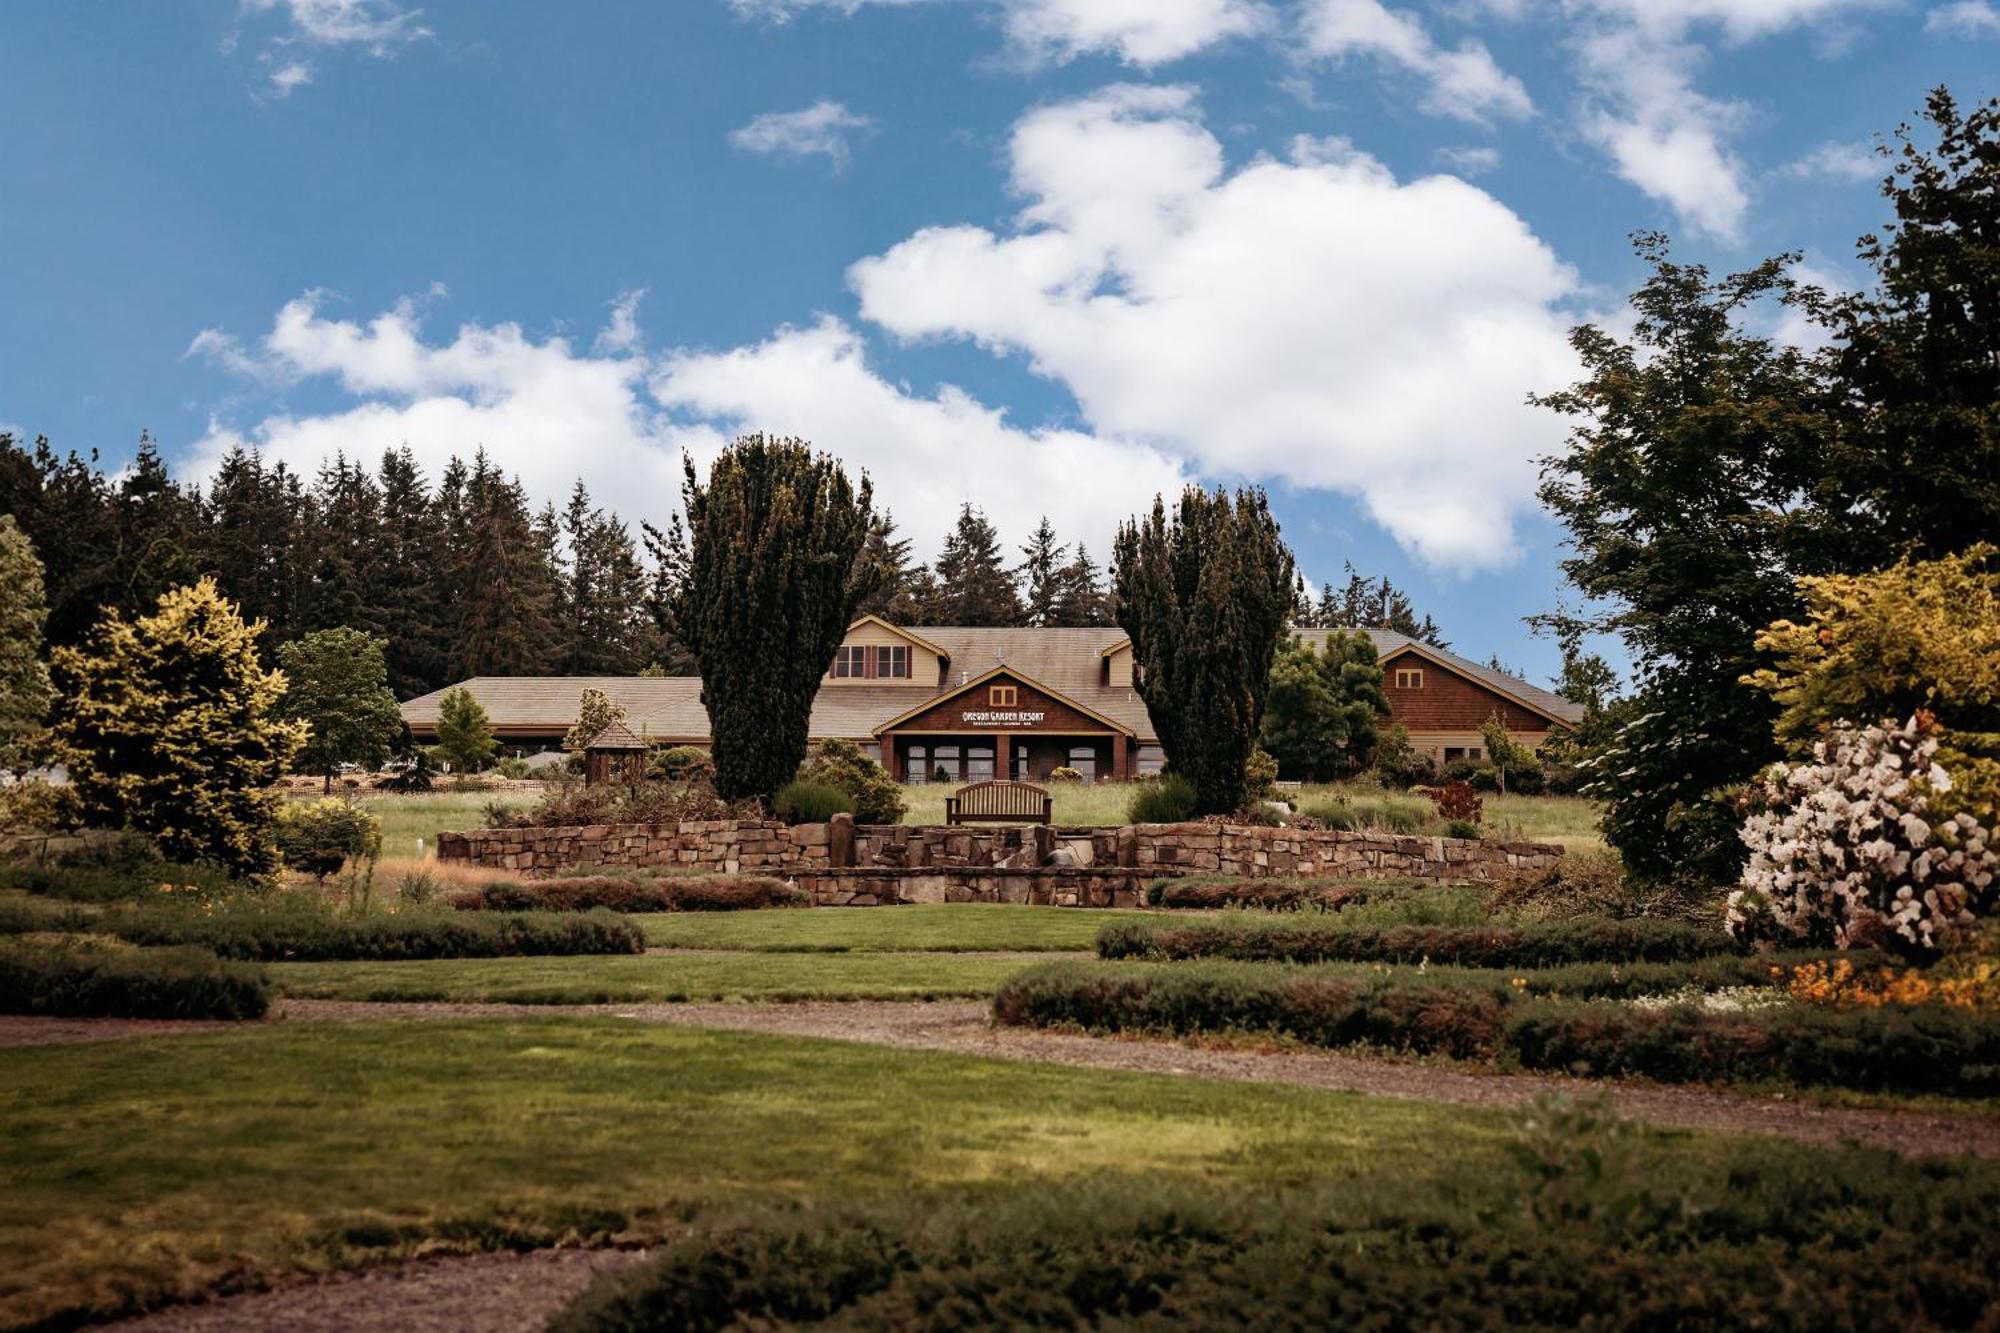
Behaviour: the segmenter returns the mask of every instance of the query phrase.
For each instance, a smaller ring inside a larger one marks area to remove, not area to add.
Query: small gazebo
[[[615,783],[627,785],[638,785],[644,781],[647,744],[620,721],[614,721],[597,734],[585,747],[585,784]]]

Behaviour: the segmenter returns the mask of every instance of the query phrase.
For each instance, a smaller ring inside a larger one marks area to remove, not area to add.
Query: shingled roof
[[[624,722],[613,720],[585,745],[585,751],[642,751],[648,748],[647,742],[634,734]]]
[[[1142,700],[1131,687],[1103,684],[1103,656],[1128,637],[1116,627],[1039,629],[919,626],[907,630],[949,656],[944,679],[826,686],[815,697],[809,726],[812,736],[867,740],[883,723],[1003,665],[1126,727],[1149,744],[1157,734]],[[475,677],[462,683],[484,706],[495,734],[502,738],[564,731],[574,723],[583,689],[598,688],[626,713],[629,731],[653,744],[708,743],[710,724],[700,698],[701,681],[692,677]],[[1391,630],[1368,630],[1378,656],[1412,648],[1488,688],[1565,722],[1581,720],[1582,708],[1545,689]],[[402,704],[404,719],[414,728],[434,729],[444,691],[439,690]],[[1306,629],[1300,635],[1318,644],[1331,632]]]

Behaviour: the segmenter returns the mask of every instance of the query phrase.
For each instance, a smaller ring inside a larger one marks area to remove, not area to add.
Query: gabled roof
[[[979,676],[928,698],[895,717],[876,726],[873,733],[880,734],[894,729],[910,719],[982,686],[999,676],[1007,676],[1092,719],[1129,736],[1137,736],[1137,730],[1128,724],[1115,720],[1013,667],[998,665]]]
[[[856,629],[865,624],[876,625],[906,640],[916,646],[939,656],[949,657],[947,650],[927,640],[910,630],[895,624],[873,613],[866,613],[847,627],[846,633],[851,635]]]
[[[1470,680],[1484,688],[1563,726],[1573,726],[1582,719],[1584,708],[1554,693],[1508,674],[1393,630],[1372,628],[1366,630],[1376,651],[1378,663],[1403,652],[1414,652],[1440,667]],[[1303,639],[1321,646],[1332,630],[1308,630],[1294,631]]]
[[[585,751],[609,750],[632,751],[642,751],[648,748],[648,744],[631,731],[624,722],[613,720],[585,745]]]

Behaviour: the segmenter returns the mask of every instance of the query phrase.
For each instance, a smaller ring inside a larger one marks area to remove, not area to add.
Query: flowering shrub
[[[1774,765],[1751,795],[1753,810],[1740,832],[1751,856],[1728,908],[1727,926],[1740,937],[1784,936],[1843,947],[1881,940],[1908,951],[1935,952],[1961,938],[1982,912],[1991,911],[2000,859],[1989,829],[1964,810],[1946,816],[1932,807],[1935,798],[1951,789],[1951,777],[1933,760],[1939,745],[1921,713],[1904,726],[1843,727],[1813,747],[1812,762]]]
[[[1840,1008],[1878,1008],[1888,1005],[1914,1005],[1937,1004],[1960,1009],[2000,1011],[2000,968],[1990,961],[1980,963],[1962,975],[1933,974],[1911,968],[1898,972],[1888,967],[1859,971],[1846,959],[1829,962],[1810,962],[1791,969],[1785,986],[1793,999],[1802,1003]]]

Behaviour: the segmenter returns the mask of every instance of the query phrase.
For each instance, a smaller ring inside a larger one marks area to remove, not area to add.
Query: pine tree
[[[256,641],[265,626],[246,622],[207,577],[162,595],[154,614],[129,621],[111,608],[84,646],[56,649],[52,664],[59,699],[51,735],[87,818],[105,827],[128,826],[150,835],[168,858],[182,863],[210,862],[242,875],[267,876],[278,866],[272,827],[280,797],[270,790],[304,740],[304,727],[277,715],[285,687],[283,677],[260,664]]]
[[[23,743],[39,733],[51,699],[50,682],[41,657],[47,613],[41,564],[31,543],[11,515],[0,514],[0,771],[21,766]]]
[[[436,567],[438,551],[444,546],[436,529],[439,519],[413,453],[406,447],[384,453],[378,473],[381,502],[378,578],[372,597],[374,615],[385,641],[385,665],[391,690],[400,698],[412,698],[445,684],[447,642]]]
[[[113,508],[121,540],[119,609],[131,614],[151,606],[169,590],[195,581],[200,564],[189,543],[200,535],[199,502],[175,483],[151,436],[142,432],[135,460],[116,489]]]
[[[738,440],[718,456],[704,485],[688,459],[683,501],[692,543],[689,572],[673,618],[701,668],[703,700],[711,721],[717,792],[726,798],[771,797],[796,774],[806,752],[812,703],[857,607],[872,590],[855,572],[871,526],[872,486],[864,475],[857,489],[832,457],[814,454],[805,442],[751,435]]]
[[[946,541],[935,567],[938,623],[962,626],[1012,626],[1022,624],[1023,612],[1015,580],[1003,562],[999,535],[983,514],[968,503],[963,506],[955,528]]]
[[[279,648],[277,655],[288,685],[280,714],[305,724],[309,732],[296,760],[302,771],[323,775],[325,789],[330,791],[332,777],[343,764],[354,763],[373,771],[384,765],[404,726],[394,695],[389,691],[382,643],[359,630],[344,627],[316,631]]]
[[[122,543],[110,485],[99,466],[95,452],[86,459],[73,452],[59,458],[46,437],[37,437],[32,453],[11,435],[0,433],[0,512],[13,515],[42,561],[49,611],[46,632],[49,644],[66,645],[80,642],[93,628],[103,606],[119,602],[122,581],[119,572]]]
[[[896,537],[896,524],[892,514],[884,512],[873,519],[857,573],[873,590],[857,609],[858,614],[875,614],[892,623],[904,625],[921,622],[927,609],[922,586],[928,579],[927,571],[912,568],[910,561],[911,543],[909,539]]]
[[[1100,627],[1115,624],[1102,576],[1085,545],[1079,541],[1075,548],[1075,556],[1062,570],[1061,592],[1053,611],[1051,624],[1061,627]]]
[[[351,627],[373,635],[382,632],[376,601],[381,581],[377,566],[380,560],[382,494],[372,474],[338,452],[322,465],[315,480],[308,532],[310,587],[301,625],[311,629]]]
[[[1291,606],[1295,567],[1261,490],[1209,493],[1192,486],[1183,493],[1171,519],[1158,498],[1149,517],[1122,524],[1115,543],[1114,592],[1118,622],[1132,639],[1139,691],[1158,730],[1170,769],[1194,786],[1199,814],[1233,813],[1247,798],[1245,767],[1258,738],[1275,657]]]
[[[1020,548],[1024,558],[1015,575],[1026,591],[1022,612],[1022,623],[1036,628],[1057,624],[1057,613],[1065,591],[1065,567],[1061,562],[1063,549],[1048,518],[1044,515],[1027,544]]]
[[[1417,617],[1410,598],[1394,586],[1386,576],[1371,580],[1360,575],[1350,562],[1345,565],[1346,583],[1337,593],[1332,585],[1327,585],[1314,609],[1314,617],[1323,628],[1388,629],[1437,648],[1449,648],[1430,616]]]
[[[554,557],[559,527],[552,509],[532,517],[520,483],[508,479],[479,451],[463,481],[463,545],[449,553],[454,617],[450,672],[457,676],[538,674],[548,669],[556,657],[557,572]]]
[[[694,674],[694,658],[679,637],[674,624],[674,609],[687,575],[689,556],[685,528],[680,515],[675,513],[664,532],[649,523],[642,523],[642,541],[651,567],[647,574],[642,603],[650,631],[646,656],[649,668],[656,668],[662,676],[686,676]]]

